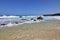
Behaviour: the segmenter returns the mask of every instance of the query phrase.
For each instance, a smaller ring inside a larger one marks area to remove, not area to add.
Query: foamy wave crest
[[[55,19],[60,20],[60,16],[46,16],[45,15],[44,20],[51,20]]]
[[[0,18],[19,18],[19,16],[10,16],[2,15],[4,16],[0,16]]]
[[[60,16],[57,16],[53,17],[60,20]]]

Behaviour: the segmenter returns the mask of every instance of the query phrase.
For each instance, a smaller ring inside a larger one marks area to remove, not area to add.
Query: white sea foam
[[[8,24],[4,26],[0,26],[1,27],[7,27],[5,26],[10,27],[18,25],[21,25],[27,23],[36,23],[41,21],[37,20],[37,18],[39,16],[23,16],[22,19],[27,19],[30,21],[26,21],[26,20],[24,22],[16,24],[8,23]],[[55,19],[60,20],[60,16],[43,16],[42,15],[43,19],[42,21]],[[18,21],[17,20],[21,21],[18,16],[9,16],[8,15],[8,19],[5,19],[8,20],[9,19],[10,20],[8,21],[14,20]],[[36,19],[36,21],[30,20],[31,18],[32,18]],[[2,16],[4,17],[0,17],[1,18],[2,18],[7,18],[7,16]],[[12,20],[9,18],[13,18]],[[19,19],[15,19],[14,18],[16,18],[17,18]],[[4,21],[3,19],[1,21],[3,20]]]
[[[11,27],[15,25],[16,24],[9,23],[6,25],[5,26]]]
[[[21,23],[15,24],[10,23],[4,26],[11,27],[15,26],[24,24],[25,23]]]
[[[41,22],[39,20],[35,21],[32,20],[24,22],[25,23],[34,23]]]
[[[57,16],[53,17],[60,20],[60,16]]]
[[[45,15],[44,20],[50,20],[55,19],[60,20],[60,16],[46,16]]]
[[[19,18],[19,16],[10,16],[2,15],[4,16],[0,16],[0,18]]]

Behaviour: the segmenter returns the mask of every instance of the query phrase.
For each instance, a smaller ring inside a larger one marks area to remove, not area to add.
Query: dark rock
[[[0,24],[3,25],[7,25],[5,24]]]
[[[36,20],[42,20],[44,19],[40,16],[36,18],[38,19]]]
[[[35,18],[34,21],[36,21]]]

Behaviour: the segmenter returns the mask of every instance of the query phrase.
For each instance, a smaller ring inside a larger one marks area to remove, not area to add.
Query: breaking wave
[[[1,27],[10,27],[18,25],[21,25],[27,23],[37,23],[41,21],[39,19],[38,21],[37,18],[39,16],[21,16],[23,17],[15,16],[1,16],[0,19],[0,23],[2,20],[3,23],[7,22],[10,22],[8,23],[5,25],[0,26]],[[49,20],[54,20],[55,19],[60,20],[60,16],[40,16],[43,17],[43,20],[41,20],[42,21]],[[11,22],[15,22],[13,21],[18,21],[19,23],[18,24],[12,23],[10,23]],[[31,18],[34,18],[36,21],[31,20]],[[24,20],[21,20],[22,19]]]

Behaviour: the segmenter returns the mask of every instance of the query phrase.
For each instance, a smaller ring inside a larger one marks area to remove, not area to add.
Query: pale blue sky
[[[0,0],[0,15],[36,15],[49,14],[47,13],[51,14],[49,13],[55,13],[60,12],[60,0]]]

